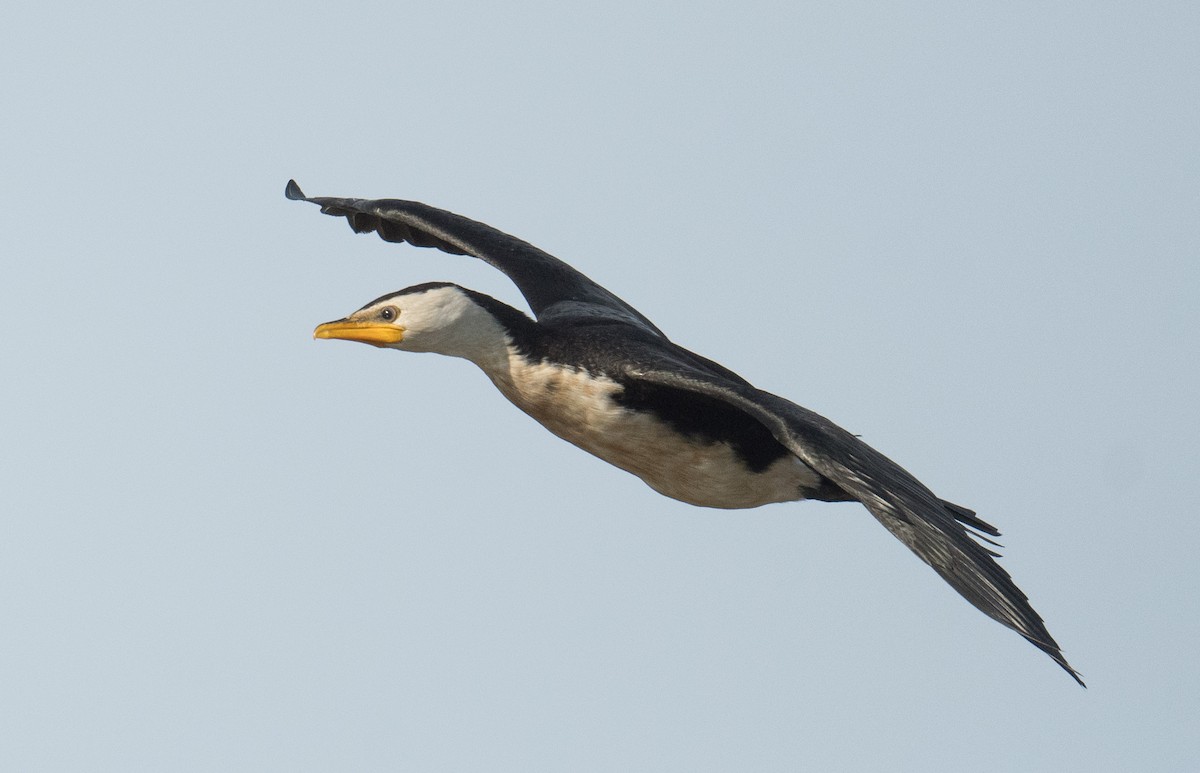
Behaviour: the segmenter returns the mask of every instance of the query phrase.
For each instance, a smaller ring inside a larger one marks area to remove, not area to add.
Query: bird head
[[[482,308],[467,291],[457,285],[439,282],[418,285],[378,298],[345,318],[320,325],[314,331],[314,338],[349,340],[403,351],[434,352],[478,361],[480,355],[493,351],[504,343],[504,331],[494,317]]]

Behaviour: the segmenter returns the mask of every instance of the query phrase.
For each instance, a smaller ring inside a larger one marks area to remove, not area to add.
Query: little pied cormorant
[[[1000,532],[969,509],[940,499],[904,469],[850,433],[816,413],[755,387],[723,366],[674,344],[641,313],[567,264],[527,243],[479,222],[417,202],[305,196],[295,181],[288,181],[286,197],[320,205],[322,213],[345,217],[355,232],[481,259],[506,274],[523,294],[537,320],[487,295],[446,282],[425,283],[383,296],[345,318],[317,326],[314,337],[351,340],[404,351],[433,352],[467,359],[478,365],[506,398],[561,438],[636,476],[664,495],[701,507],[742,508],[806,499],[861,502],[879,522],[979,610],[1023,636],[1084,685],[1023,593],[994,559],[999,555],[978,543]]]

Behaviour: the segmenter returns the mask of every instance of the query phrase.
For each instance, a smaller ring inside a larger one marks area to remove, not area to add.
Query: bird
[[[382,348],[462,357],[478,366],[503,396],[558,437],[636,476],[662,495],[697,506],[735,510],[802,500],[861,503],[877,521],[981,612],[1021,635],[1086,688],[1026,596],[996,560],[999,530],[966,507],[943,500],[891,459],[825,417],[755,386],[728,368],[676,344],[639,311],[562,260],[486,224],[414,200],[307,197],[294,180],[288,180],[285,197],[318,205],[324,214],[345,218],[356,233],[377,233],[383,240],[477,258],[505,274],[522,294],[534,316],[487,295],[449,282],[427,282],[379,297],[344,318],[318,325],[314,338],[356,341]]]

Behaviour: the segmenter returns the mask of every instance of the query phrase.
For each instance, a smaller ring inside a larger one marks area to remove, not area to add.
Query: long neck
[[[465,358],[475,363],[492,379],[507,380],[510,368],[510,358],[514,349],[520,350],[541,334],[537,324],[522,312],[489,296],[463,288],[464,292],[472,302],[464,311],[460,323],[451,331],[445,331],[438,343],[438,351],[447,355]]]

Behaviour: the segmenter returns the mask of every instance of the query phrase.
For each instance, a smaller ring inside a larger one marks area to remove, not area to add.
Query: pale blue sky
[[[8,10],[0,40],[0,153],[4,392],[0,410],[0,768],[6,770],[981,771],[1197,770],[1200,705],[1196,386],[1200,323],[1200,13],[1192,3],[852,4],[445,3],[217,4],[21,4]],[[639,308],[675,339],[859,433],[947,498],[973,507],[1005,532],[1005,563],[1091,686],[1083,691],[1036,649],[973,610],[857,506],[802,503],[732,513],[687,507],[559,441],[509,406],[468,363],[311,340],[311,329],[385,292],[427,280],[450,280],[519,303],[506,279],[479,263],[366,238],[281,194],[293,175],[309,194],[414,198],[486,221],[559,255]]]

